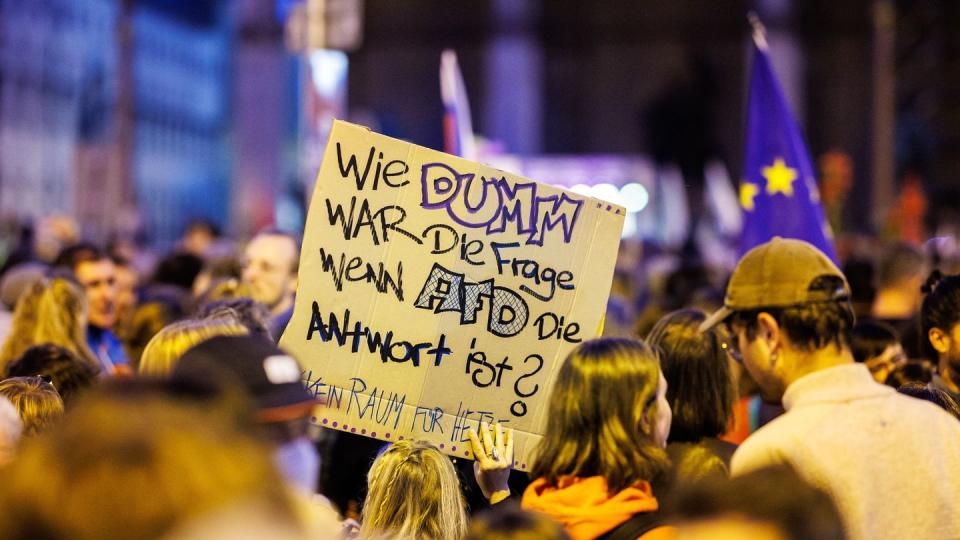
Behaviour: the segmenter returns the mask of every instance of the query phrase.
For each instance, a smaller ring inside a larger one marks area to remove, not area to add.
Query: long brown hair
[[[560,369],[549,399],[545,434],[538,447],[531,474],[534,478],[544,478],[551,485],[557,485],[562,477],[571,476],[580,477],[601,476],[606,480],[609,493],[618,492],[641,481],[649,481],[668,466],[667,454],[653,441],[652,432],[657,414],[656,398],[660,369],[656,352],[642,341],[618,338],[605,338],[584,342],[569,354]]]
[[[659,350],[662,370],[668,384],[667,399],[671,406],[672,418],[669,441],[698,443],[703,437],[718,437],[725,432],[733,415],[733,407],[736,397],[727,354],[723,344],[730,341],[722,325],[717,325],[706,331],[700,331],[699,326],[706,318],[706,313],[697,309],[683,309],[668,314],[661,318],[646,337],[646,342]]]

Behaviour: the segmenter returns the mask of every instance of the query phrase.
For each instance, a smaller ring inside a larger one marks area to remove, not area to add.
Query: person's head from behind
[[[96,328],[109,329],[115,324],[117,317],[117,284],[116,265],[107,253],[93,244],[82,243],[65,248],[57,258],[55,265],[70,270],[83,288],[89,304],[89,323]]]
[[[933,403],[946,411],[956,418],[960,420],[960,404],[946,392],[929,384],[908,383],[899,387],[897,391],[902,394]]]
[[[194,316],[198,319],[230,319],[243,325],[249,330],[251,335],[258,335],[270,340],[274,339],[269,328],[269,313],[264,305],[249,298],[239,297],[238,298],[210,301],[200,306]]]
[[[960,275],[943,275],[938,271],[933,271],[922,288],[925,294],[921,309],[921,326],[923,335],[927,336],[928,343],[927,354],[930,360],[938,363],[942,372],[948,371],[960,374]]]
[[[16,308],[17,303],[19,299],[30,286],[37,281],[42,280],[48,270],[47,266],[39,263],[23,263],[15,266],[6,271],[0,281],[0,302],[7,311],[13,312]]]
[[[180,242],[180,248],[187,253],[202,257],[206,255],[210,247],[220,236],[220,229],[213,221],[205,219],[197,219],[190,222],[186,228]]]
[[[524,511],[515,504],[501,503],[473,518],[467,540],[568,540],[569,536],[560,524],[541,514]]]
[[[888,248],[879,261],[877,276],[877,287],[879,291],[895,289],[918,301],[919,299],[920,288],[923,283],[926,272],[924,255],[921,250],[905,242],[898,242]]]
[[[812,245],[803,241],[776,237],[746,253],[737,265],[729,282],[723,307],[712,315],[700,328],[705,330],[725,321],[735,341],[745,368],[760,388],[762,397],[769,402],[778,403],[788,385],[807,373],[853,360],[849,353],[851,330],[854,324],[854,315],[849,300],[849,289],[842,274],[828,257]]]
[[[680,538],[695,540],[731,540],[743,538],[762,540],[843,540],[845,536],[840,516],[835,504],[827,493],[804,482],[793,469],[787,466],[771,466],[730,479],[715,480],[687,486],[679,491],[668,505],[674,511],[670,519],[677,525]]]
[[[245,250],[242,262],[242,282],[248,286],[253,299],[265,305],[273,315],[278,315],[291,307],[297,284],[300,243],[295,236],[276,230],[269,230],[259,234],[250,241]]]
[[[88,315],[88,302],[81,288],[69,279],[59,277],[44,281],[46,286],[37,306],[37,324],[35,330],[33,343],[38,344],[49,343],[64,347],[92,366],[99,366],[99,362],[87,343],[86,330]]]
[[[658,349],[660,353],[660,366],[667,383],[667,397],[672,413],[672,419],[669,442],[696,442],[705,437],[718,437],[727,430],[736,396],[732,380],[725,332],[720,325],[702,332],[698,328],[706,318],[706,314],[699,310],[688,309],[671,313],[660,319],[645,339],[649,345]]]
[[[5,397],[15,406],[20,416],[23,428],[23,435],[28,436],[37,434],[43,431],[62,416],[64,411],[64,405],[62,399],[53,385],[46,377],[14,377],[0,381],[0,396]]]
[[[6,377],[25,377],[40,376],[49,378],[65,403],[69,404],[82,392],[95,384],[99,368],[85,361],[67,349],[50,343],[32,346],[18,359],[7,366]]]
[[[168,375],[182,355],[193,347],[207,340],[217,336],[236,336],[248,334],[248,330],[240,324],[230,320],[215,319],[201,320],[190,319],[174,323],[166,327],[154,336],[146,346],[140,359],[138,374],[163,377]]]
[[[256,439],[236,428],[219,410],[211,411],[150,392],[118,397],[108,393],[86,396],[56,430],[51,430],[25,443],[0,485],[0,522],[6,538],[89,539],[160,539],[177,526],[243,502],[261,502],[273,509],[279,518],[289,518],[289,502],[266,449]]]
[[[207,297],[206,293],[210,291],[213,286],[223,281],[232,280],[239,284],[242,273],[241,261],[238,255],[226,254],[206,262],[204,267],[194,282],[193,291],[193,296],[198,299]]]
[[[254,335],[218,336],[205,341],[185,352],[171,372],[169,379],[171,383],[212,396],[225,395],[238,389],[243,391],[253,404],[259,432],[272,444],[277,465],[290,485],[309,493],[316,491],[319,469],[319,457],[308,434],[309,421],[317,401],[303,384],[302,375],[303,369],[297,361],[265,337]]]
[[[464,502],[456,472],[449,458],[429,443],[417,441],[401,441],[388,446],[376,459],[368,472],[367,494],[363,507],[361,537],[384,537],[406,539],[416,538],[461,540],[467,533],[467,519]]]
[[[75,219],[63,214],[54,214],[40,218],[36,222],[36,230],[34,238],[34,248],[38,259],[46,263],[52,262],[65,247],[75,244],[79,239],[80,226]]]
[[[851,350],[855,361],[865,364],[877,382],[883,383],[891,372],[906,361],[905,354],[899,340],[896,330],[888,324],[878,321],[858,321],[852,330],[851,343]]]
[[[38,308],[47,284],[46,278],[33,281],[18,299],[11,323],[11,329],[4,342],[0,359],[0,364],[7,364],[20,357],[27,349],[35,344],[35,337],[38,320]]]
[[[172,285],[192,293],[194,283],[203,267],[203,261],[199,256],[189,253],[174,253],[165,257],[159,262],[152,278],[154,284]]]
[[[668,466],[664,449],[670,429],[671,413],[666,397],[667,384],[661,372],[657,353],[643,341],[615,338],[604,338],[584,342],[571,351],[560,368],[547,404],[547,427],[536,451],[531,473],[532,478],[544,478],[549,485],[557,486],[563,477],[604,477],[609,493],[615,493],[641,482],[651,480]]]
[[[131,368],[138,369],[142,355],[147,345],[161,330],[177,321],[182,312],[179,303],[163,298],[142,302],[135,308],[122,336]]]

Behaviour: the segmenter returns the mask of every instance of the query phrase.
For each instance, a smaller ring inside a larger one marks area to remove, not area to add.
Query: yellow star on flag
[[[740,192],[739,194],[741,207],[748,211],[753,211],[755,207],[755,199],[759,192],[759,187],[755,184],[746,182],[742,182],[740,186]]]
[[[773,166],[762,168],[762,175],[767,181],[766,192],[770,195],[781,193],[788,197],[793,195],[793,189],[792,185],[798,176],[798,172],[794,169],[786,166],[784,160],[778,157],[774,161]]]

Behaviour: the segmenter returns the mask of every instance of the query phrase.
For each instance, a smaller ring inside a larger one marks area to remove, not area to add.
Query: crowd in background
[[[421,440],[386,443],[326,430],[310,422],[316,402],[301,381],[301,364],[275,345],[292,314],[298,275],[300,239],[280,230],[265,230],[243,244],[222,236],[210,222],[193,222],[171,253],[159,254],[123,239],[102,246],[83,241],[71,219],[53,216],[8,236],[0,279],[0,539],[133,538],[646,538],[960,538],[960,278],[957,260],[943,239],[922,246],[866,240],[843,252],[842,270],[809,244],[777,238],[747,253],[733,269],[707,267],[691,245],[676,254],[626,243],[621,250],[603,337],[582,343],[564,359],[549,397],[546,429],[529,474],[513,471],[513,435],[504,425],[481,425],[468,433],[476,462],[453,459]]]

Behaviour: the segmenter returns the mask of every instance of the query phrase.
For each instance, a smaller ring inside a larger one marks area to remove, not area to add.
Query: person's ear
[[[941,329],[933,326],[928,332],[928,338],[933,348],[939,353],[945,353],[949,351],[951,339],[948,334]]]
[[[764,340],[767,344],[768,349],[773,352],[777,350],[781,344],[783,336],[783,331],[780,327],[776,319],[770,314],[766,312],[762,312],[757,315],[758,338]]]
[[[653,423],[654,421],[649,413],[649,407],[645,407],[641,410],[640,419],[640,426],[642,433],[648,436],[652,436],[653,430]]]
[[[290,293],[295,294],[297,290],[298,284],[298,275],[294,274],[291,280],[289,280],[289,284],[288,289]]]

